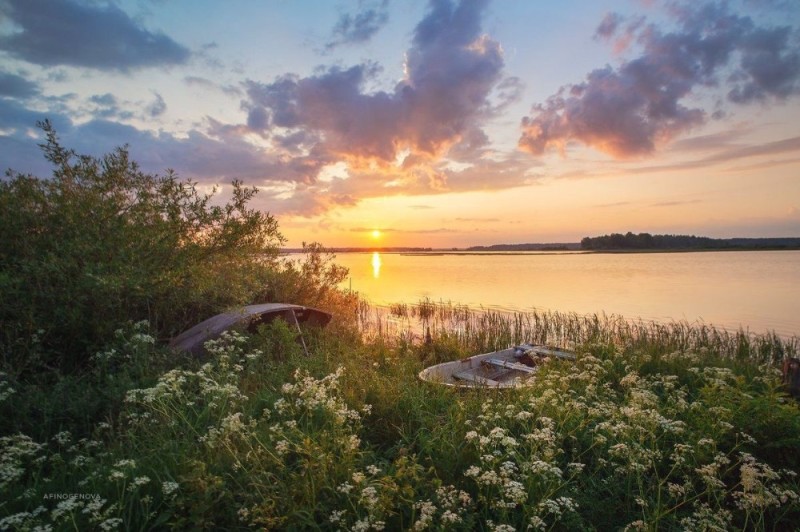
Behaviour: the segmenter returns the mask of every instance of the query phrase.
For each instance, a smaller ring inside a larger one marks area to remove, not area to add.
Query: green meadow
[[[728,332],[706,325],[644,323],[612,317],[543,312],[504,314],[427,301],[379,310],[336,288],[346,274],[319,245],[309,245],[300,261],[279,258],[280,233],[275,219],[248,206],[255,192],[237,185],[231,202],[219,205],[174,175],[146,176],[120,150],[99,159],[77,155],[61,146],[48,124],[45,154],[55,167],[52,179],[13,174],[0,185],[0,363],[0,530],[115,530],[186,529],[245,530],[791,530],[800,519],[800,409],[781,386],[781,362],[798,354],[798,339]],[[417,373],[430,365],[525,342],[541,343],[574,349],[578,360],[545,364],[530,387],[512,390],[454,389],[418,380]],[[165,342],[180,331],[233,305],[269,301],[305,304],[329,311],[335,316],[328,328],[303,330],[308,355],[297,341],[297,331],[278,319],[253,334],[233,331],[207,345],[208,355],[198,359],[169,350]]]

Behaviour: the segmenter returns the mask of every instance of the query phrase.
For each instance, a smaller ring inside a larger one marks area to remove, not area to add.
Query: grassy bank
[[[65,401],[103,392],[120,400],[90,419],[59,421],[59,408],[49,405],[47,429],[33,438],[9,426],[1,440],[0,529],[147,529],[163,527],[241,529],[461,529],[465,530],[790,529],[800,516],[796,473],[800,468],[800,422],[797,405],[782,394],[775,362],[798,351],[796,340],[734,334],[680,324],[637,324],[614,319],[549,313],[502,315],[425,302],[381,312],[364,305],[337,320],[329,330],[306,332],[311,357],[302,355],[291,330],[279,321],[250,338],[235,333],[212,345],[207,360],[180,359],[158,346],[144,322],[119,332],[113,347],[96,354],[97,366],[77,382],[62,383]],[[415,375],[426,365],[525,341],[568,345],[578,352],[578,363],[547,365],[531,388],[511,391],[459,391],[420,382]],[[2,415],[13,421],[41,391],[5,377],[0,392]]]

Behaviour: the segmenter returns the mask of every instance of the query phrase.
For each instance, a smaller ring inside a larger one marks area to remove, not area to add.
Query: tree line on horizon
[[[689,235],[664,235],[644,233],[635,234],[630,231],[625,234],[615,233],[592,237],[586,237],[581,240],[581,249],[588,250],[661,249],[723,249],[756,248],[783,249],[800,247],[800,238],[739,238],[719,239]]]

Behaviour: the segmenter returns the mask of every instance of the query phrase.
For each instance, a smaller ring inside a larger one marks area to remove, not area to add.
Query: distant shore
[[[800,237],[733,238],[719,239],[689,235],[652,235],[648,233],[636,234],[629,232],[625,234],[617,233],[595,237],[585,237],[579,242],[560,242],[509,244],[498,244],[460,248],[455,247],[449,248],[385,246],[329,248],[332,253],[396,253],[410,255],[463,255],[474,254],[491,255],[581,253],[674,253],[724,251],[763,251],[800,250]],[[285,248],[281,253],[301,253],[303,249]]]
[[[555,250],[514,250],[504,251],[500,250],[482,251],[463,249],[455,249],[408,250],[388,248],[348,248],[340,249],[334,248],[328,250],[333,253],[376,253],[397,254],[407,256],[438,256],[455,255],[466,256],[470,255],[483,256],[547,255],[605,254],[646,254],[669,253],[720,252],[784,251],[799,251],[800,247],[789,247],[775,246],[773,247],[743,247],[721,248],[686,248],[664,249],[607,249],[601,250],[581,249]],[[281,254],[293,254],[302,253],[303,249],[282,249]]]

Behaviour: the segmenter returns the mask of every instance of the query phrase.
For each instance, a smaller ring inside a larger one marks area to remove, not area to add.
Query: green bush
[[[159,338],[166,338],[230,305],[248,303],[275,277],[278,247],[284,240],[272,215],[247,207],[257,190],[234,182],[231,198],[223,206],[211,203],[212,196],[200,193],[193,181],[180,179],[170,170],[164,176],[143,173],[124,147],[97,159],[62,147],[50,122],[39,123],[46,134],[46,142],[41,145],[45,158],[55,166],[52,177],[45,179],[8,170],[7,180],[0,182],[0,348],[3,365],[18,373],[42,368],[71,369],[85,366],[89,355],[100,349],[117,328],[129,321],[149,320]]]

